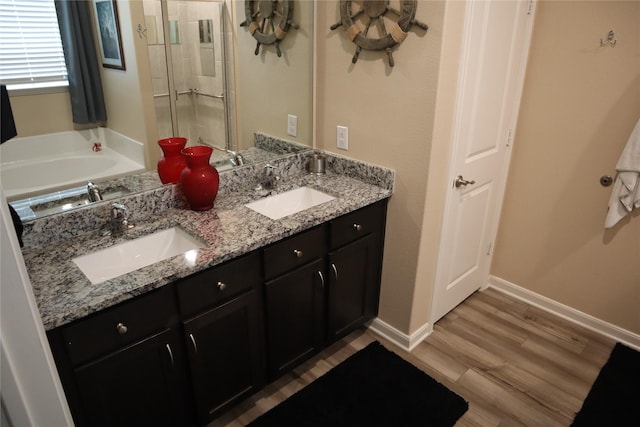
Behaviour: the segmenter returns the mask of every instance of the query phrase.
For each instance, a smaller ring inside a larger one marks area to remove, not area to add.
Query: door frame
[[[473,71],[469,66],[468,59],[470,55],[470,35],[468,22],[472,20],[474,12],[478,14],[478,9],[469,6],[474,0],[466,1],[465,12],[465,30],[462,40],[459,71],[457,79],[454,116],[448,165],[447,184],[444,213],[440,231],[440,237],[432,299],[429,312],[428,335],[432,332],[436,321],[435,314],[440,290],[447,280],[446,267],[449,263],[448,255],[443,250],[443,243],[447,235],[446,231],[452,227],[452,219],[449,213],[456,196],[452,184],[457,174],[455,167],[456,154],[460,152],[461,142],[458,137],[461,127],[460,115],[461,111],[460,105],[464,98],[461,88],[470,86],[464,83],[473,75]],[[485,262],[490,264],[493,256],[495,243],[505,191],[513,144],[522,98],[525,76],[532,38],[536,7],[536,0],[528,0],[528,7],[527,14],[532,16],[524,22],[523,35],[523,49],[519,60],[513,104],[519,107],[508,124],[507,149],[499,177],[496,181],[497,185],[496,208],[497,213],[491,221],[489,226],[490,242],[489,254]],[[486,283],[478,289],[486,289],[488,285],[488,274]]]
[[[50,425],[73,427],[74,423],[49,345],[19,244],[15,232],[4,191],[0,184],[0,239],[2,255],[1,264],[1,276],[2,320],[0,324],[0,359],[2,371],[1,386],[2,390],[1,421],[9,420],[15,426],[27,426]],[[25,352],[29,352],[29,357],[22,357]]]

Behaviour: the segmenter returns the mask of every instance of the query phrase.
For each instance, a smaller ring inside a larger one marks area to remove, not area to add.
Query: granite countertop
[[[275,221],[244,206],[244,204],[260,198],[257,192],[250,188],[219,194],[212,209],[204,213],[171,207],[154,213],[130,213],[131,220],[137,226],[119,237],[104,237],[98,231],[40,245],[23,251],[24,258],[45,329],[52,329],[198,272],[234,258],[390,196],[392,186],[381,187],[356,178],[330,171],[322,176],[303,174],[283,178],[273,193],[279,193],[301,186],[308,186],[332,195],[337,199]],[[90,282],[73,262],[73,258],[128,240],[143,236],[173,226],[179,226],[206,244],[199,250],[195,262],[186,260],[182,254],[96,285]]]

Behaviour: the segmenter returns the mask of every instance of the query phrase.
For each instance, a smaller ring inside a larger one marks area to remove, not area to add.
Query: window
[[[53,0],[0,0],[0,81],[11,89],[19,89],[64,86],[68,86],[67,72],[55,8]]]

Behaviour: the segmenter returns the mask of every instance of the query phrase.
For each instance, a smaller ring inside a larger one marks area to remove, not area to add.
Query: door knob
[[[475,184],[475,180],[465,180],[462,175],[458,175],[455,181],[454,182],[456,188],[470,184],[472,185]]]

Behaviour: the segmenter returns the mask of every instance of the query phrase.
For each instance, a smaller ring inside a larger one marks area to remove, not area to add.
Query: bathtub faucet
[[[108,230],[105,231],[104,235],[117,235],[122,233],[128,229],[132,229],[135,225],[129,222],[126,206],[118,202],[114,202],[111,206],[111,215],[110,220],[108,224]]]
[[[88,181],[87,184],[87,189],[88,197],[90,202],[95,202],[103,200],[103,197],[98,186],[93,183],[92,181]]]

